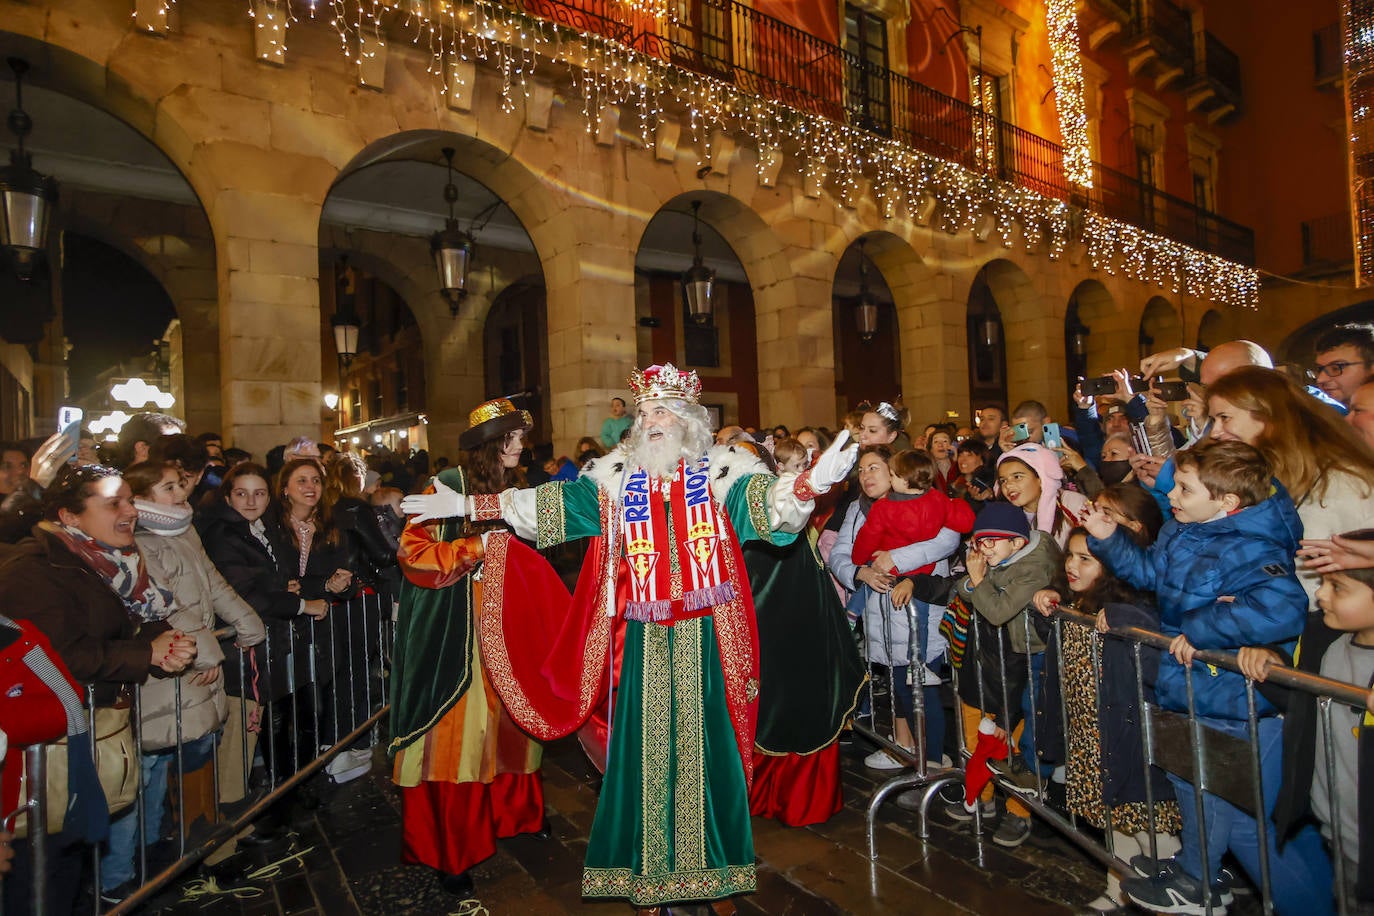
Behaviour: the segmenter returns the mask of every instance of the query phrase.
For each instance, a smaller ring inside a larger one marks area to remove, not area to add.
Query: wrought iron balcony
[[[1141,36],[1149,42],[1164,60],[1190,71],[1193,61],[1193,39],[1192,18],[1190,13],[1170,0],[1140,0],[1138,10],[1138,25]]]
[[[735,0],[698,0],[679,8],[679,22],[657,26],[652,19],[632,18],[627,6],[612,0],[505,0],[530,15],[613,38],[678,67],[730,83],[747,93],[780,102],[798,110],[880,135],[975,171],[986,171],[1044,195],[1079,204],[1242,263],[1253,263],[1254,244],[1251,230],[1153,189],[1123,174],[1097,166],[1107,185],[1080,200],[1064,175],[1063,150],[1058,144],[990,115],[970,103],[945,94]],[[1180,37],[1179,22],[1191,29],[1189,15],[1166,0],[1145,0],[1171,41]],[[1191,34],[1184,50],[1191,68]]]

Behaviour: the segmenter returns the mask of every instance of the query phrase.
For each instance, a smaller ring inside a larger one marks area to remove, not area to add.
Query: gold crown
[[[480,404],[469,413],[469,427],[474,428],[481,424],[510,414],[517,413],[517,409],[508,398],[498,398]],[[527,411],[519,410],[527,424],[532,425],[532,418]]]
[[[701,382],[696,372],[691,370],[682,371],[669,362],[661,366],[657,365],[641,370],[635,369],[628,378],[628,383],[637,405],[646,401],[670,398],[682,399],[694,403],[698,403],[702,388]]]

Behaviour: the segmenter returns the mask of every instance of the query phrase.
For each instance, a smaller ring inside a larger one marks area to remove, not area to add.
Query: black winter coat
[[[340,498],[334,509],[335,522],[342,531],[348,554],[348,566],[363,583],[375,591],[385,591],[394,598],[399,593],[400,573],[396,552],[381,529],[376,513],[371,505],[359,498],[345,496]]]
[[[196,516],[195,523],[206,552],[224,578],[262,618],[268,630],[267,640],[252,650],[258,671],[257,698],[263,702],[280,700],[310,682],[315,671],[327,682],[330,670],[328,665],[311,664],[311,620],[300,614],[302,596],[287,591],[288,580],[295,578],[297,552],[270,513],[263,517],[272,553],[252,534],[248,521],[222,500],[215,500]],[[226,692],[232,696],[245,696],[238,663],[239,651],[230,644],[225,647]],[[246,677],[252,682],[251,658],[243,658]],[[323,654],[317,645],[314,662],[318,662]],[[254,697],[250,686],[247,696]]]

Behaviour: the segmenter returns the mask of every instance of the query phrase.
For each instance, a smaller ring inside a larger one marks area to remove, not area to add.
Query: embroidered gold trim
[[[672,691],[672,653],[669,641],[669,628],[651,624],[640,624],[643,636],[643,648],[641,678],[641,712],[643,727],[641,742],[641,817],[643,826],[641,857],[643,872],[648,875],[664,874],[671,870],[669,838],[667,832],[672,801],[669,795],[670,747],[674,706]]]
[[[625,897],[635,905],[648,906],[685,900],[710,900],[738,894],[755,892],[757,888],[756,870],[754,864],[732,865],[711,869],[677,871],[668,874],[648,876],[635,874],[630,868],[585,868],[583,873],[582,896],[587,897]]]
[[[540,485],[535,489],[537,528],[536,542],[539,549],[543,549],[561,544],[566,541],[566,510],[563,495],[563,482]]]
[[[768,518],[767,507],[767,495],[776,478],[766,474],[757,474],[750,477],[746,485],[745,496],[751,523],[757,536],[763,541],[772,543],[772,526]]]
[[[502,519],[502,513],[499,494],[476,494],[469,497],[472,501],[472,512],[470,520],[474,522],[494,521]]]
[[[478,617],[484,666],[488,677],[497,688],[502,701],[514,721],[538,740],[552,740],[564,736],[536,711],[513,673],[503,631],[504,584],[510,532],[501,529],[488,536],[484,569],[488,571],[482,594],[482,612]],[[579,683],[579,710],[588,711],[601,689],[612,619],[598,613],[584,645]]]
[[[676,624],[672,644],[674,714],[673,732],[676,754],[673,782],[675,793],[673,839],[674,864],[677,869],[703,869],[707,866],[705,844],[705,795],[703,710],[702,617]]]
[[[718,656],[724,678],[727,702],[747,784],[752,784],[753,766],[754,726],[749,712],[748,681],[758,676],[758,651],[753,623],[752,597],[736,593],[735,597],[714,609],[712,616],[716,634]],[[742,569],[737,537],[727,516],[725,516],[727,530],[731,535],[731,544],[722,554],[726,566],[725,579],[734,582],[748,581]]]

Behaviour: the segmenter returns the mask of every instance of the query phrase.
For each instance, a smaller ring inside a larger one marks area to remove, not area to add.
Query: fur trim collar
[[[748,450],[734,445],[718,446],[708,449],[707,456],[711,469],[710,474],[712,491],[718,500],[723,499],[738,480],[751,474],[769,474],[768,469],[761,459]],[[622,442],[606,455],[589,462],[582,472],[616,500],[619,496],[619,482],[629,463],[628,450]]]

